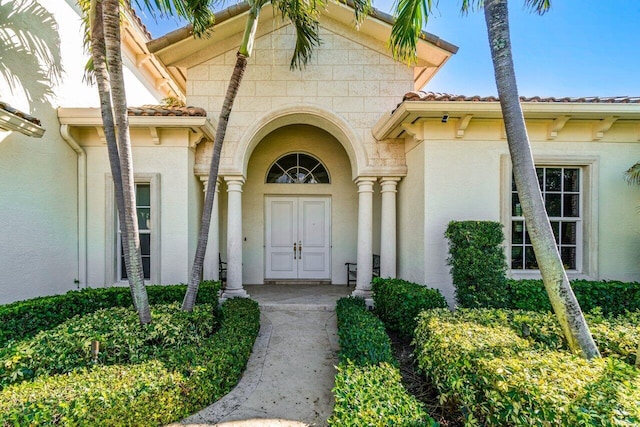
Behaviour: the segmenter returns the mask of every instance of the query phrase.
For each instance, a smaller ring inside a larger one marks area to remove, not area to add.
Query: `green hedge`
[[[167,348],[161,357],[133,365],[96,365],[78,369],[66,374],[38,377],[33,380],[11,385],[0,391],[0,425],[90,425],[135,426],[163,425],[184,418],[225,395],[235,386],[246,364],[259,329],[259,309],[256,302],[248,299],[233,299],[225,302],[222,308],[222,325],[216,334],[199,342],[185,342],[173,348]]]
[[[391,343],[383,324],[373,313],[367,310],[365,302],[362,298],[349,297],[338,299],[336,308],[338,327],[338,335],[341,348],[339,356],[342,362],[349,360],[359,366],[363,366],[385,362],[392,364],[396,363],[392,352]]]
[[[392,353],[389,339],[385,332],[382,322],[367,309],[363,299],[350,297],[339,299],[337,305],[338,333],[341,345],[339,366],[333,391],[335,398],[334,412],[328,421],[329,426],[384,427],[391,425],[402,426],[433,426],[437,425],[418,401],[404,389],[397,363]]]
[[[449,239],[449,256],[447,261],[451,268],[451,273],[455,290],[456,300],[461,307],[473,308],[480,307],[493,307],[498,308],[507,306],[508,295],[505,274],[507,267],[502,245],[504,238],[501,224],[497,222],[485,221],[450,221],[444,236]]]
[[[328,425],[337,427],[350,426],[373,427],[402,426],[435,426],[439,425],[427,413],[422,405],[412,395],[408,394],[402,385],[399,370],[386,362],[376,365],[362,367],[349,362],[339,364],[334,387],[335,399],[334,412],[328,421]]]
[[[449,306],[439,290],[433,289],[414,283],[399,279],[375,278],[373,282],[373,297],[375,305],[375,312],[388,328],[399,333],[404,337],[408,339],[412,337],[416,326],[416,318],[422,310],[437,308],[445,308]]]
[[[118,307],[132,307],[132,300],[129,287],[113,287],[109,288],[89,288],[78,291],[71,291],[63,295],[47,296],[0,306],[0,347],[5,345],[10,340],[18,340],[35,335],[39,331],[53,327],[76,315],[83,315],[91,313],[103,308]],[[165,304],[182,301],[186,291],[186,285],[149,285],[147,289],[150,305]],[[197,303],[209,303],[217,305],[218,299],[219,282],[206,281],[201,283],[198,294]]]
[[[621,315],[628,311],[640,311],[640,282],[600,281],[573,280],[571,286],[584,313],[600,308],[605,315]],[[508,280],[509,308],[543,312],[552,310],[549,299],[546,293],[542,280]]]
[[[537,342],[522,330],[522,326],[549,334],[544,319],[539,326],[536,321],[540,313],[529,313],[520,318],[507,312],[471,310],[454,313],[443,310],[433,310],[421,313],[416,332],[416,351],[419,364],[439,391],[441,402],[464,414],[466,425],[504,425],[527,426],[570,425],[639,425],[640,418],[640,371],[614,357],[586,361],[566,351],[551,350],[546,343]]]

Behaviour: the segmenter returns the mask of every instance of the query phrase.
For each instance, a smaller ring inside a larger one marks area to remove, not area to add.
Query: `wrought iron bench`
[[[357,275],[357,263],[348,262],[344,264],[347,268],[347,286],[352,284],[356,285]],[[372,259],[372,277],[380,277],[380,256],[376,254],[373,254]]]

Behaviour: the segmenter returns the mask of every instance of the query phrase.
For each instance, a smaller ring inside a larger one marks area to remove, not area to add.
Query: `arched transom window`
[[[331,183],[328,172],[324,165],[316,158],[310,155],[302,153],[291,153],[280,157],[271,167],[268,172],[266,179],[266,183],[300,183],[304,184]]]

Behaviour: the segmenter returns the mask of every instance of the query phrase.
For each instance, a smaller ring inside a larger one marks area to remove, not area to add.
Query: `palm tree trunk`
[[[138,313],[141,324],[151,323],[150,309],[144,279],[140,246],[135,194],[135,184],[133,172],[133,165],[127,112],[127,108],[122,67],[120,31],[119,0],[104,0],[104,8],[105,43],[111,81],[113,103],[115,114],[115,120],[118,133],[118,151],[120,158],[121,175],[124,204],[124,215],[120,216],[121,222],[125,224],[123,238],[127,243],[122,245],[125,252],[125,264],[135,307]]]
[[[569,345],[570,349],[588,359],[600,356],[582,312],[573,292],[561,260],[550,223],[545,209],[536,174],[533,158],[518,94],[511,51],[507,0],[484,0],[484,11],[495,75],[506,131],[516,185],[524,216],[545,287]]]
[[[125,213],[125,205],[121,172],[120,162],[115,131],[115,126],[112,107],[110,78],[107,69],[103,17],[103,5],[101,0],[92,0],[90,12],[91,16],[91,51],[101,106],[101,112],[111,171],[114,184],[116,204],[119,217],[124,219]],[[128,241],[123,239],[123,246],[126,254],[128,247]],[[121,223],[121,233],[126,233],[126,224]]]
[[[196,300],[199,284],[201,280],[207,244],[216,185],[218,175],[221,152],[230,115],[238,91],[247,65],[247,61],[251,54],[256,31],[261,4],[256,4],[249,12],[242,43],[237,54],[237,60],[226,92],[224,101],[219,118],[215,136],[214,147],[207,184],[207,188],[198,237],[196,252],[192,269],[182,306],[183,311],[192,311]]]

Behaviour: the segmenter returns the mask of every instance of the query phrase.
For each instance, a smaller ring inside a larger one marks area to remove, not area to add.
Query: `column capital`
[[[227,192],[231,192],[235,191],[238,192],[242,192],[242,187],[245,182],[245,180],[243,176],[224,176],[223,178],[227,185]]]
[[[376,177],[358,177],[355,181],[358,187],[358,191],[359,193],[368,192],[373,192],[373,186],[377,179]]]
[[[397,188],[398,182],[402,179],[399,177],[381,177],[380,179],[381,191],[382,193],[387,192],[397,192]]]
[[[207,193],[206,192],[208,187],[208,175],[200,175],[199,178],[203,185],[203,192]],[[218,194],[221,182],[220,177],[219,176],[216,180],[216,184],[215,191]]]

